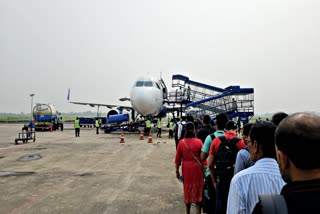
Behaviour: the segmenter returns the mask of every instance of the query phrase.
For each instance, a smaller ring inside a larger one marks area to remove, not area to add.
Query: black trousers
[[[173,137],[173,130],[169,130],[169,139],[172,139]]]
[[[75,136],[78,137],[79,137],[80,133],[80,128],[75,128]]]
[[[202,205],[203,207],[203,212],[209,214],[214,214],[215,212],[215,204],[216,198],[215,189],[212,180],[211,175],[208,175],[205,180],[203,203]]]
[[[158,128],[158,130],[157,137],[161,137],[161,134],[162,128]]]

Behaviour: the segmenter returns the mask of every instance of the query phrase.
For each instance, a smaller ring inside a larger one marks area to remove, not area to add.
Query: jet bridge
[[[175,90],[169,93],[169,100],[173,103],[179,103],[185,108],[187,112],[195,117],[200,117],[205,114],[207,114],[214,118],[218,114],[223,112],[227,114],[230,119],[237,118],[241,121],[247,122],[254,114],[254,88],[242,88],[239,86],[230,86],[226,88],[220,88],[213,86],[190,80],[188,77],[181,75],[177,74],[172,76],[172,88],[175,88]]]

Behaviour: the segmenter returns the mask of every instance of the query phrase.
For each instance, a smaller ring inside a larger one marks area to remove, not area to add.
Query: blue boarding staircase
[[[240,88],[240,86],[230,86],[226,88],[220,88],[216,87],[190,80],[188,77],[178,74],[172,76],[172,88],[175,88],[175,90],[170,92],[168,98],[169,100],[179,102],[187,109],[187,112],[195,117],[200,117],[205,114],[210,115],[213,119],[218,114],[222,112],[228,114],[230,119],[237,118],[241,121],[248,122],[250,118],[254,115],[254,88]],[[187,93],[189,89],[190,93]]]

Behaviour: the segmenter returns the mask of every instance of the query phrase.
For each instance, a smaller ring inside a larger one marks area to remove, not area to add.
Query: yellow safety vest
[[[146,120],[145,124],[146,122],[146,128],[151,128],[151,124],[150,120]]]
[[[99,119],[98,121],[97,119],[95,123],[96,127],[100,127]]]
[[[79,120],[76,119],[74,122],[74,127],[76,128],[80,128],[80,124]]]
[[[158,122],[157,127],[160,128],[161,128],[161,120],[158,120]]]
[[[173,130],[173,122],[169,122],[169,130]]]

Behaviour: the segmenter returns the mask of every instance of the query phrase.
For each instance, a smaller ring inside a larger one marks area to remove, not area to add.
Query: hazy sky
[[[30,112],[31,99],[29,94],[35,93],[34,103],[53,103],[60,112],[97,110],[88,106],[69,104],[66,99],[68,88],[71,88],[71,100],[76,101],[120,104],[119,98],[127,96],[134,81],[137,77],[148,74],[157,77],[162,75],[168,87],[171,87],[172,74],[182,74],[193,80],[223,88],[233,84],[243,87],[253,87],[255,91],[255,113],[283,111],[289,112],[304,111],[319,111],[320,107],[319,93],[320,89],[320,1],[282,0],[254,1],[238,0],[234,1],[154,0],[50,0],[0,0],[0,72],[1,76],[0,93],[0,112]]]

